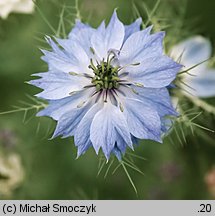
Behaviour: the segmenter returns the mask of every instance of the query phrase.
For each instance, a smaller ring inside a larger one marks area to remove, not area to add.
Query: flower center
[[[110,89],[117,89],[119,86],[119,82],[118,84],[119,79],[118,72],[119,67],[114,67],[108,62],[103,61],[99,64],[97,64],[97,66],[94,65],[92,61],[91,60],[91,64],[89,66],[90,69],[92,69],[95,75],[92,79],[92,84],[96,86],[97,91],[99,91],[105,89],[105,90]]]

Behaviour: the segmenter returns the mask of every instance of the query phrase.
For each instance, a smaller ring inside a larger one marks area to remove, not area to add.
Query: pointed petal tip
[[[79,159],[82,154],[79,150],[78,148],[76,159],[75,160]]]
[[[35,74],[31,74],[30,76],[35,77],[42,77],[42,73],[33,73]],[[43,72],[46,73],[48,72]]]
[[[133,151],[134,151],[134,147],[132,142],[128,143],[127,142],[128,147]]]
[[[42,117],[44,115],[41,115],[41,111],[37,113],[36,116],[37,117]]]
[[[44,38],[48,44],[51,45],[52,41],[53,42],[50,36],[46,35],[45,36]]]
[[[180,115],[181,114],[174,109],[174,111],[175,111],[173,115],[178,118]]]
[[[154,25],[151,25],[147,27],[147,28],[152,30],[154,27]]]
[[[50,141],[54,139],[55,137],[56,139],[55,133],[55,131],[52,136],[49,138],[47,139]]]
[[[154,140],[161,144],[163,144],[163,139],[162,141],[161,133],[158,138],[157,136]]]
[[[166,32],[165,31],[162,31],[154,33],[158,35],[162,38],[163,40],[166,34]]]
[[[118,17],[118,7],[114,9],[111,19],[114,19],[112,18],[119,20],[120,21]]]
[[[78,147],[77,154],[76,160],[77,159],[78,159],[83,155],[86,153],[86,149],[84,150]]]
[[[122,156],[120,155],[115,155],[119,162],[123,161],[122,160]]]
[[[114,14],[118,15],[117,14],[118,7],[117,7],[113,9],[115,10],[114,11],[113,14]]]
[[[140,18],[137,18],[135,22],[137,22],[139,24],[143,23],[142,22],[142,17],[138,17]]]
[[[48,35],[46,35],[43,37],[47,40],[51,39],[52,38]]]
[[[120,150],[116,149],[114,149],[113,152],[114,154],[120,163],[122,160],[122,153],[124,155]]]
[[[41,92],[34,95],[34,96],[38,98],[45,99],[47,98],[43,98],[42,94],[43,96],[43,91]]]
[[[48,139],[52,140],[61,135],[59,132],[58,130],[57,132],[57,127],[53,134],[51,138]]]
[[[24,84],[26,84],[33,85],[31,84],[32,80],[28,81],[24,81]]]
[[[45,114],[44,113],[44,109],[40,111],[34,116],[39,117],[44,117],[49,115]],[[51,116],[50,115],[50,117],[51,117]]]
[[[76,18],[75,21],[75,25],[81,23],[81,20],[78,18]]]
[[[100,147],[98,148],[94,146],[93,147],[94,149],[96,154],[98,155],[99,153]]]

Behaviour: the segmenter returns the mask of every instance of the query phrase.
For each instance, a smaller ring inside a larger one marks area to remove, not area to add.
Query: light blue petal
[[[103,34],[104,36],[105,32],[105,28],[106,29],[105,25],[105,21],[102,21],[99,27],[98,27],[96,32],[100,33],[98,34]]]
[[[78,91],[82,90],[83,87],[90,84],[90,80],[84,77],[76,76],[69,75],[69,74],[58,71],[48,71],[50,72],[34,74],[33,76],[38,76],[43,78],[31,81],[28,83],[36,86],[42,89],[44,89],[44,91],[38,94],[37,93],[37,97],[41,97],[40,98],[52,100],[61,99],[69,96],[71,92]]]
[[[115,155],[120,162],[122,158],[122,156],[121,151],[116,147],[115,147],[112,152],[114,155],[115,153]]]
[[[49,116],[56,120],[59,120],[61,116],[73,109],[77,107],[77,106],[90,99],[91,96],[95,90],[85,89],[87,90],[80,91],[73,95],[62,99],[56,100],[51,100],[49,101],[49,105],[43,110],[38,113],[37,116]]]
[[[124,156],[127,148],[127,145],[123,138],[118,134],[120,133],[115,134],[117,135],[117,143],[116,141],[115,146],[112,152],[117,157],[120,162],[122,158],[122,156],[123,154]],[[131,135],[132,144],[137,145],[138,145],[138,139],[135,137]],[[130,147],[133,149],[133,146]]]
[[[200,97],[215,97],[215,70],[211,69],[206,69],[202,72],[202,76],[200,77],[192,77],[192,79],[186,81],[186,83],[193,89],[187,89],[192,95]]]
[[[124,41],[125,41],[134,33],[140,31],[141,24],[142,22],[142,18],[138,18],[136,21],[129,25],[125,25],[125,34]]]
[[[86,151],[91,147],[92,147],[92,143],[89,137],[88,139],[84,145],[81,145],[77,147],[78,149],[77,153],[77,157],[78,159],[81,155],[85,154]]]
[[[91,29],[93,30],[93,28],[87,24],[82,23],[79,19],[76,19],[76,22],[74,26],[69,34],[69,38],[73,37],[75,35],[79,34],[82,30]]]
[[[168,116],[178,116],[178,114],[173,107],[168,90],[165,88],[156,89],[150,88],[139,87],[135,86],[130,87],[134,89],[136,93],[135,93],[127,88],[127,89],[124,87],[119,90],[123,91],[126,95],[126,98],[134,100],[134,99],[146,104],[151,107],[151,109],[155,111],[159,115],[161,123],[161,130],[163,133],[167,131],[169,127],[170,126],[166,127],[166,118],[168,118]],[[135,136],[133,142],[133,143],[137,144],[138,140]]]
[[[110,49],[114,49],[118,50],[121,48],[124,38],[125,33],[125,29],[123,23],[119,20],[117,15],[116,10],[115,10],[107,27],[105,33],[105,39],[104,43],[106,44],[107,51]]]
[[[168,115],[177,115],[177,113],[174,108],[172,104],[170,96],[168,90],[165,88],[156,88],[158,89],[153,88],[149,88],[133,87],[138,93],[138,95],[136,95],[136,97],[153,107],[158,113],[160,117],[162,117]]]
[[[132,135],[132,143],[136,145],[139,145],[139,139],[135,137]]]
[[[114,12],[111,19],[109,24],[105,30],[103,24],[92,36],[91,40],[92,46],[96,53],[96,54],[100,59],[101,61],[104,57],[105,60],[107,57],[108,51],[111,49],[119,50],[121,47],[124,39],[125,31],[124,26],[120,21],[117,16],[117,14],[115,10]]]
[[[174,124],[174,120],[172,118],[164,117],[161,119],[162,126],[161,124],[161,129],[163,134],[161,135],[165,136],[168,136],[171,131],[172,131]]]
[[[114,149],[118,149],[116,150],[120,151],[121,154],[125,154],[127,146],[127,144],[122,136],[117,132],[116,134],[117,138],[117,143],[116,141]],[[132,146],[131,148],[133,148]]]
[[[77,19],[76,24],[70,34],[69,33],[68,47],[72,46],[73,42],[74,41],[75,41],[81,45],[81,46],[85,51],[90,58],[92,57],[92,52],[90,51],[90,47],[92,47],[91,42],[91,38],[94,33],[96,30],[88,25],[82,23],[78,20]]]
[[[163,54],[163,45],[162,45],[165,34],[164,32],[160,32],[155,34],[150,35],[151,27],[149,27],[144,30],[135,33],[130,36],[125,42],[121,50],[119,60],[122,66],[124,65],[128,65],[142,62],[145,59],[147,59],[151,57],[155,57],[159,56]]]
[[[85,146],[87,146],[88,147],[90,139],[90,130],[91,124],[93,120],[94,117],[98,111],[102,108],[102,104],[100,103],[95,103],[89,110],[82,119],[78,125],[78,126],[75,132],[74,138],[74,142],[76,146],[78,146],[79,151],[78,152],[78,156],[80,156],[80,154],[84,153],[86,148]]]
[[[70,46],[69,51],[69,53],[65,50],[60,49],[54,42],[54,41],[49,38],[48,37],[48,41],[53,50],[52,52],[44,50],[41,51],[45,54],[42,58],[44,61],[48,63],[50,71],[51,70],[56,70],[69,73],[69,72],[86,73],[90,71],[88,67],[90,63],[90,60],[83,48],[76,42],[74,41],[71,47],[68,42],[68,47]],[[66,46],[66,42],[64,40],[64,44],[60,44],[65,47]]]
[[[61,49],[59,47],[52,39],[50,36],[46,36],[45,38],[47,43],[49,44],[53,51],[55,53],[60,56],[64,56],[65,54],[65,52]]]
[[[89,63],[89,59],[93,57],[93,55],[91,51],[90,52],[90,47],[92,47],[91,43],[90,42],[90,37],[88,34],[88,30],[83,29],[78,35],[74,35],[72,38],[68,39],[62,39],[56,38],[56,40],[60,46],[64,48],[64,49],[72,58],[77,57],[73,54],[78,50],[75,49],[80,49],[82,53],[81,56],[83,53],[86,62]],[[74,46],[74,41],[77,45],[80,47]]]
[[[62,72],[66,72],[77,71],[77,67],[74,68],[74,66],[70,58],[67,56],[66,55],[62,56],[57,55],[56,53],[45,50],[41,50],[43,53],[45,55],[40,58],[47,63],[49,67],[50,70],[57,70],[55,69],[62,71]]]
[[[103,109],[98,112],[95,116],[91,125],[90,134],[90,138],[92,142],[94,148],[97,153],[101,147],[103,151],[107,159],[108,159],[115,146],[115,144],[118,140],[118,134],[123,138],[125,142],[128,146],[132,147],[132,143],[130,134],[128,130],[128,126],[126,120],[123,115],[119,108],[108,103],[107,105],[106,102],[103,108]]]
[[[73,136],[78,125],[91,106],[91,103],[87,103],[86,105],[80,108],[76,108],[72,109],[66,113],[62,115],[58,121],[57,126],[53,135],[53,139],[54,138],[61,135],[65,138],[66,137]]]
[[[130,133],[136,137],[140,139],[149,139],[161,142],[161,124],[160,117],[157,112],[155,108],[144,102],[139,100],[128,98],[126,98],[125,101],[124,108],[124,112],[123,112],[127,120]]]
[[[180,60],[180,63],[184,65],[185,66],[184,70],[188,69],[210,58],[212,53],[212,49],[211,42],[207,39],[201,36],[196,36],[192,37],[187,39],[188,40],[183,41],[172,48],[170,53],[172,57],[176,60]],[[191,71],[196,70],[202,69],[207,63],[205,63],[200,65]]]
[[[112,152],[114,155],[115,153],[115,155],[120,162],[122,160],[122,156],[125,155],[126,149],[127,149],[127,145],[122,137],[118,134],[116,135],[118,136],[117,139],[118,140],[117,143],[116,143],[114,148]],[[133,135],[132,137],[131,135],[133,144],[137,145],[138,143],[137,137],[136,139]]]
[[[128,80],[130,80],[134,82],[141,83],[144,87],[149,88],[160,88],[168,86],[176,77],[177,73],[179,72],[182,67],[181,65],[175,62],[170,58],[166,56],[162,55],[164,56],[159,56],[146,59],[143,60],[140,65],[127,68],[125,71],[129,72],[128,76]]]

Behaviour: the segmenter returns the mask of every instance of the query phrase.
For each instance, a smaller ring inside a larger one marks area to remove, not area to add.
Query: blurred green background
[[[144,176],[128,167],[129,172],[138,190],[138,197],[134,191],[123,169],[119,168],[112,176],[113,169],[117,166],[117,161],[112,165],[106,177],[105,175],[109,165],[106,165],[98,176],[99,159],[92,149],[76,161],[76,151],[72,139],[59,139],[49,140],[55,124],[51,119],[34,117],[35,112],[29,111],[25,122],[23,122],[23,112],[4,115],[0,115],[0,149],[4,158],[13,153],[20,155],[25,179],[15,187],[9,195],[0,194],[0,198],[5,199],[209,199],[213,198],[211,188],[207,185],[205,178],[215,164],[215,135],[209,132],[197,132],[193,136],[189,131],[183,146],[176,136],[172,135],[173,142],[166,141],[163,145],[155,143],[142,143],[136,148],[135,153],[147,159],[145,160],[136,158],[134,163],[144,172]],[[26,95],[35,95],[39,90],[23,82],[31,79],[30,75],[34,73],[47,70],[47,65],[40,60],[41,54],[38,48],[47,47],[43,41],[44,34],[54,34],[43,18],[43,14],[56,30],[59,22],[59,16],[62,10],[62,4],[74,5],[74,1],[42,0],[37,0],[38,9],[32,15],[12,14],[5,20],[0,19],[0,112],[11,110],[13,105],[21,105],[20,101],[34,103]],[[200,34],[210,38],[214,45],[215,39],[214,12],[215,2],[210,0],[188,0],[187,4],[180,0],[162,0],[155,16],[162,18],[158,23],[162,25],[163,21],[172,24],[166,29],[170,35],[174,35],[174,31],[170,27],[175,28],[174,23],[183,18],[183,24],[179,30],[176,41],[194,33]],[[118,8],[119,17],[123,22],[128,24],[134,20],[135,14],[131,0],[111,0],[107,1],[97,0],[81,0],[79,6],[82,18],[94,26],[98,25],[102,20],[110,17],[114,8]],[[213,115],[206,115],[202,117],[204,125],[214,129],[215,119]],[[147,17],[141,6],[143,1],[137,0],[135,2],[143,18]],[[144,2],[152,9],[156,1],[149,0]],[[68,15],[68,19],[73,20],[73,16]],[[70,12],[74,13],[72,7]]]

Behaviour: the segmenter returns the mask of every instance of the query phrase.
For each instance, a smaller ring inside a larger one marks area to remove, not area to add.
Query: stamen
[[[108,51],[108,57],[112,54],[113,54],[113,58],[118,58],[120,51],[118,50],[112,49]]]
[[[91,58],[89,68],[93,70],[94,76],[95,77],[91,77],[91,81],[92,85],[85,86],[85,88],[95,87],[96,91],[93,95],[93,96],[98,93],[99,93],[96,100],[99,100],[102,94],[103,100],[105,102],[107,102],[108,98],[116,104],[117,103],[118,105],[118,101],[117,96],[118,98],[117,91],[122,94],[126,95],[119,89],[120,85],[129,87],[132,91],[133,93],[138,94],[135,89],[131,88],[130,86],[134,85],[138,87],[143,87],[143,84],[139,83],[134,83],[128,80],[123,80],[119,79],[121,78],[128,75],[128,72],[123,72],[119,77],[119,71],[129,66],[137,66],[141,64],[139,63],[135,63],[127,65],[123,67],[118,66],[114,67],[111,65],[111,61],[115,58],[115,56],[114,52],[109,52],[108,54],[107,61],[103,58],[101,62],[99,64],[97,60]],[[123,107],[121,103],[120,104],[120,109],[123,113]],[[91,52],[94,53],[96,52],[94,50],[91,46]],[[93,64],[96,60],[97,65]],[[112,58],[111,54],[113,54]]]
[[[94,78],[92,76],[86,73],[83,73],[83,76],[87,78]]]
[[[143,87],[145,86],[141,83],[135,83],[137,82],[133,83],[135,86],[139,87]]]
[[[112,89],[112,90],[117,97],[118,95],[115,89]],[[119,89],[118,90],[119,92]]]
[[[94,85],[88,85],[86,86],[82,87],[86,89],[89,88],[94,87]]]
[[[105,99],[104,97],[104,102],[107,102],[107,98],[108,92],[109,91],[105,90],[105,95],[104,93]]]
[[[68,94],[71,96],[79,92],[80,91],[73,91]]]
[[[70,75],[74,76],[78,76],[79,74],[75,72],[69,72]]]
[[[77,105],[77,109],[78,108],[84,107],[82,106],[87,102],[85,101],[81,102],[81,103]]]
[[[98,93],[100,93],[100,91],[96,91],[90,96],[93,97]]]
[[[116,96],[115,96],[113,91],[116,91],[114,90],[110,90],[109,93],[110,91],[109,97],[112,104],[116,106],[118,105],[118,102],[116,98],[117,95],[116,93]]]
[[[104,58],[101,63],[102,69],[102,73],[106,72],[104,70]]]
[[[97,103],[101,96],[102,92],[103,91],[98,91],[100,92],[96,92],[97,96],[95,100],[95,103]],[[97,93],[98,93],[98,94],[97,95]]]
[[[118,92],[124,96],[126,96],[126,95],[121,89],[117,89],[117,93]],[[118,96],[118,95],[117,94],[117,96]]]
[[[124,108],[121,102],[119,103],[120,109],[121,110],[119,111],[124,112]]]
[[[120,74],[119,77],[121,78],[125,77],[130,73],[128,72],[124,72]]]
[[[134,85],[138,87],[143,87],[145,86],[141,83],[134,82],[127,80],[121,80],[120,79],[119,84],[130,85]]]
[[[97,66],[94,65],[92,59],[91,61],[91,65],[88,67],[92,69],[95,75],[92,79],[91,83],[95,86],[97,91],[103,90],[108,90],[120,87],[118,83],[120,80],[118,76],[118,67],[113,67],[110,63],[110,61],[106,62],[105,63],[104,59],[99,63],[101,64],[97,64]]]
[[[90,51],[91,51],[94,56],[95,54],[95,50],[91,47],[90,46]]]
[[[70,75],[75,76],[79,76],[87,78],[94,78],[92,76],[86,73],[81,74],[83,73],[69,72]]]
[[[137,66],[141,64],[139,63],[134,63],[125,65],[124,66],[119,68],[118,72],[121,71],[121,70],[126,68],[130,66]]]
[[[91,65],[90,63],[89,68],[94,70],[95,72],[97,69],[94,64],[93,61],[92,57],[90,60]]]
[[[122,86],[129,88],[133,93],[138,95],[139,94],[135,89],[131,87],[131,84],[125,84]],[[126,94],[122,91],[119,89],[117,90],[124,96],[126,96]]]
[[[130,87],[130,89],[131,89],[133,93],[138,95],[139,94],[135,89]]]
[[[138,62],[136,63],[130,64],[133,66],[137,66],[141,64]]]

